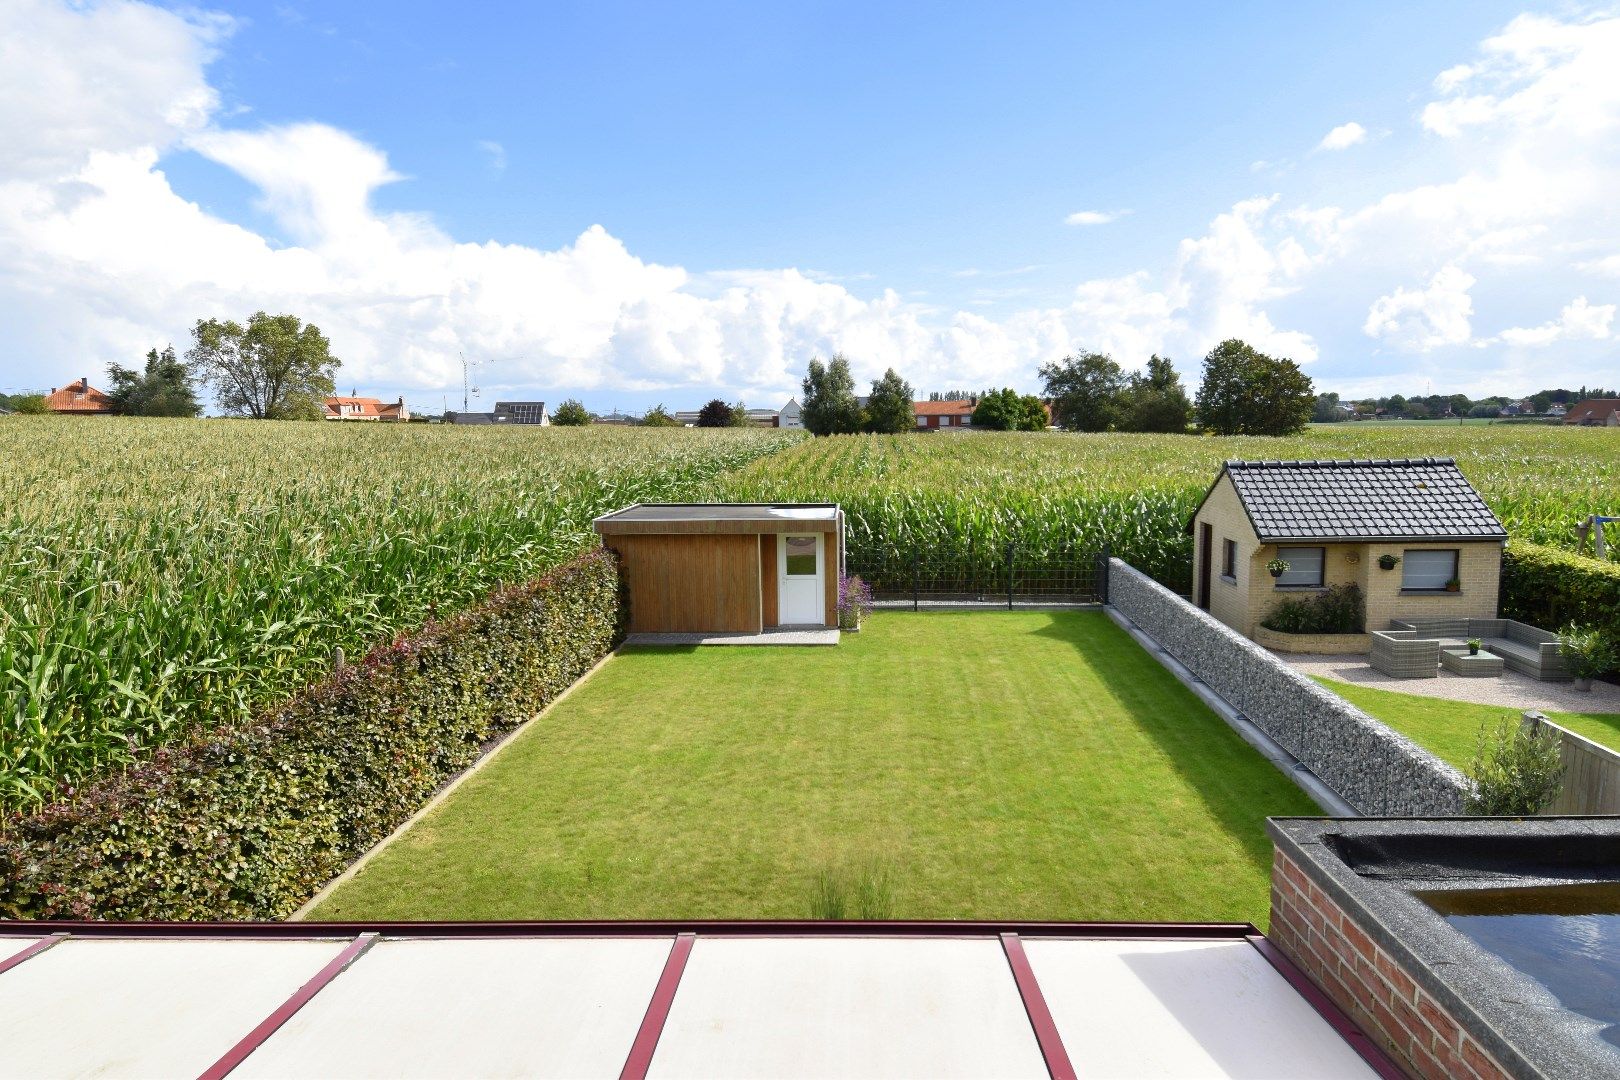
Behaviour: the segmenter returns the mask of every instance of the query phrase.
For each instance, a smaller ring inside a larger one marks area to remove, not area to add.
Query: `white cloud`
[[[1352,121],[1333,128],[1319,143],[1318,149],[1332,151],[1344,150],[1365,141],[1367,137],[1367,130],[1359,123]]]
[[[1425,288],[1415,289],[1397,288],[1395,292],[1378,298],[1370,308],[1363,326],[1364,333],[1409,350],[1424,352],[1443,346],[1466,344],[1472,336],[1470,320],[1474,310],[1469,291],[1475,283],[1475,278],[1457,266],[1447,266],[1435,273]]]
[[[848,287],[859,280],[788,268],[703,273],[644,261],[600,225],[558,249],[459,241],[422,214],[380,211],[372,201],[379,187],[401,181],[384,150],[323,122],[229,129],[205,67],[231,28],[219,17],[172,13],[129,0],[83,6],[0,0],[0,321],[13,355],[38,356],[40,383],[56,377],[64,356],[88,367],[136,356],[208,314],[239,316],[260,308],[296,312],[324,327],[344,360],[344,384],[431,390],[458,382],[457,350],[488,359],[485,383],[549,389],[710,387],[762,399],[793,387],[809,354],[844,350],[863,379],[894,365],[916,385],[1029,385],[1039,362],[1077,348],[1098,348],[1133,366],[1155,351],[1189,362],[1225,336],[1364,379],[1411,386],[1416,355],[1473,345],[1475,275],[1487,279],[1481,296],[1508,295],[1529,266],[1542,284],[1563,272],[1620,274],[1620,214],[1613,201],[1620,162],[1620,17],[1574,21],[1521,17],[1438,77],[1418,133],[1443,148],[1418,186],[1376,193],[1361,206],[1303,206],[1273,194],[1238,201],[1147,269],[1081,281],[1062,302],[992,317],[928,304],[924,293]],[[1486,340],[1510,356],[1550,339],[1568,346],[1528,369],[1475,351],[1469,378],[1572,378],[1589,369],[1611,331],[1614,308],[1578,298],[1546,326],[1514,327]],[[275,225],[274,237],[223,217],[177,194],[162,170],[165,157],[191,149],[250,181]],[[1066,219],[1079,227],[1116,221],[1129,210],[1080,210]],[[1032,269],[974,270],[975,286]],[[1480,317],[1501,326],[1541,316],[1491,311]],[[1357,329],[1391,347],[1370,359]],[[1012,301],[1011,289],[979,289],[977,300]],[[497,170],[502,156],[492,144],[480,146]]]
[[[1496,337],[1508,345],[1526,348],[1539,348],[1561,341],[1584,340],[1605,340],[1611,337],[1611,327],[1616,311],[1615,304],[1597,305],[1590,304],[1585,296],[1580,296],[1562,309],[1558,318],[1536,327],[1505,329]]]
[[[1065,223],[1074,226],[1091,226],[1109,224],[1132,212],[1128,209],[1121,210],[1101,211],[1092,210],[1076,211],[1066,216]]]
[[[492,140],[478,140],[477,147],[487,155],[490,168],[497,175],[505,172],[507,165],[507,155],[505,147],[500,142]]]

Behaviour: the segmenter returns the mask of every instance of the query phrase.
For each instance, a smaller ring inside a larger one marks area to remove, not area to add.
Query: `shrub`
[[[1321,593],[1308,597],[1291,597],[1283,599],[1262,621],[1262,625],[1277,632],[1299,634],[1358,634],[1364,632],[1365,618],[1364,600],[1358,586],[1353,583],[1329,587]]]
[[[1618,658],[1615,645],[1606,632],[1599,628],[1583,628],[1572,624],[1560,634],[1561,651],[1573,676],[1578,679],[1592,679],[1603,675],[1616,668]]]
[[[345,866],[396,828],[448,779],[475,761],[489,744],[551,701],[615,646],[622,636],[620,585],[614,556],[597,550],[526,584],[502,589],[462,614],[397,638],[249,723],[225,728],[157,752],[151,760],[65,796],[42,810],[0,821],[0,917],[195,920],[277,919],[288,915]]]
[[[840,575],[838,586],[837,612],[840,628],[851,629],[857,628],[864,617],[870,614],[874,607],[874,597],[871,589],[860,576]]]
[[[1564,770],[1562,763],[1559,737],[1538,724],[1523,724],[1504,719],[1493,731],[1481,725],[1476,752],[1467,774],[1474,788],[1464,799],[1464,813],[1477,816],[1533,816],[1550,805],[1560,792]]]
[[[1547,628],[1573,623],[1602,629],[1610,640],[1620,640],[1620,564],[1536,544],[1514,541],[1504,550],[1501,597],[1501,615]]]

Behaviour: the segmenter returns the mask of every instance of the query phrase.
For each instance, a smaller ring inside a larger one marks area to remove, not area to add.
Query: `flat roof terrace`
[[[0,923],[0,1071],[17,1075],[384,1076],[1132,1076],[1396,1076],[1375,1048],[1247,924],[694,923],[690,924],[36,924]]]

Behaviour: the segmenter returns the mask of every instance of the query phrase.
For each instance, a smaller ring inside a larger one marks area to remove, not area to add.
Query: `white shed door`
[[[820,534],[794,535],[782,534],[779,538],[778,570],[779,574],[778,613],[779,622],[785,625],[804,624],[825,625],[823,563]]]

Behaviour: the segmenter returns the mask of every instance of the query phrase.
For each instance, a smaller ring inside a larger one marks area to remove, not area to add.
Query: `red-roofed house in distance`
[[[104,392],[91,386],[86,377],[64,387],[52,389],[45,402],[47,410],[56,413],[75,415],[113,415],[112,402]]]
[[[1567,425],[1620,427],[1620,398],[1595,398],[1586,400],[1568,408],[1563,418],[1563,423]]]
[[[972,416],[977,402],[972,399],[913,402],[917,430],[971,430]]]
[[[339,421],[408,421],[411,416],[402,396],[394,403],[384,403],[376,398],[352,396],[330,396],[325,399],[324,419]]]

